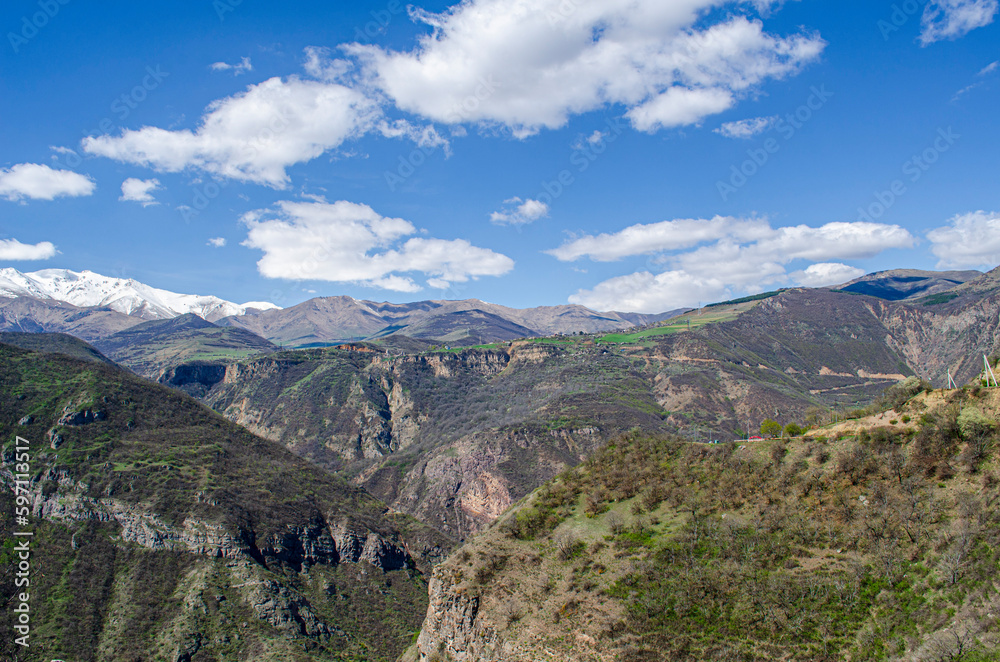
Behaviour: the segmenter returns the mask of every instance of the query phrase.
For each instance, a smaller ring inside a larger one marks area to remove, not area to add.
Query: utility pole
[[[984,353],[984,376],[986,379],[987,388],[989,385],[990,377],[992,377],[994,387],[998,386],[997,379],[989,362],[988,358]]]
[[[950,369],[948,371],[948,388],[953,389],[958,389],[957,385],[952,377]]]

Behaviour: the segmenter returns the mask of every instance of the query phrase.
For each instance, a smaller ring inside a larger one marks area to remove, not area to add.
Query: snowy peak
[[[63,269],[48,269],[30,273],[22,273],[12,268],[2,268],[0,272],[0,297],[28,296],[40,299],[56,300],[82,307],[105,306],[123,314],[149,320],[167,319],[190,313],[211,321],[234,315],[242,315],[251,309],[264,310],[280,308],[268,302],[253,302],[237,304],[212,296],[180,294],[151,287],[132,279],[109,277],[89,271],[76,272]]]

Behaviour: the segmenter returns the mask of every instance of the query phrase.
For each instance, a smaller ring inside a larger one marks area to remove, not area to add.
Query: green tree
[[[779,437],[782,433],[782,426],[777,422],[771,419],[766,419],[761,423],[760,432],[763,437]]]
[[[786,425],[784,429],[785,435],[789,437],[794,437],[801,436],[805,432],[805,428],[804,428],[793,422]]]

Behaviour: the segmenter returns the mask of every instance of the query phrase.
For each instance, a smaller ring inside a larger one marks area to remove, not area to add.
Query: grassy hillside
[[[113,360],[146,377],[156,380],[166,371],[181,364],[193,362],[223,362],[276,351],[277,347],[270,342],[244,329],[229,327],[220,327],[191,314],[170,319],[145,322],[93,342],[95,346]]]
[[[0,343],[6,344],[33,351],[61,354],[81,360],[108,363],[112,362],[92,346],[73,336],[62,333],[34,333],[12,332],[0,332]]]
[[[2,659],[51,660],[277,660],[394,659],[419,624],[426,602],[424,573],[449,547],[448,539],[404,516],[387,514],[385,505],[268,441],[252,435],[179,392],[148,383],[116,367],[0,344],[0,437],[2,445],[0,508],[4,531],[12,530],[15,434],[30,440],[32,560],[31,591],[32,635],[30,652],[16,649],[10,636],[0,642]],[[13,540],[9,537],[0,551],[0,598],[7,605],[14,594]],[[12,610],[0,612],[0,628],[11,633]]]
[[[428,660],[710,660],[998,660],[1000,588],[995,571],[1000,558],[1000,464],[997,450],[1000,391],[973,388],[949,393],[933,408],[914,400],[906,427],[864,431],[852,437],[767,442],[750,446],[689,444],[643,435],[627,435],[540,489],[438,567],[431,585],[431,605],[418,646]]]

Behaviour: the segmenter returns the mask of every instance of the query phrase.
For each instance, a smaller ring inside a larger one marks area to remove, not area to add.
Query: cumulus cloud
[[[505,201],[503,209],[491,214],[490,219],[494,224],[503,225],[520,225],[527,224],[548,216],[549,207],[546,203],[533,199],[522,200],[518,196]]]
[[[932,245],[931,250],[939,259],[938,268],[952,269],[967,268],[991,268],[1000,264],[1000,213],[977,211],[955,216],[949,220],[947,225],[928,232],[927,237]]]
[[[609,279],[588,290],[581,290],[569,298],[572,302],[603,310],[617,300],[616,310],[643,312],[660,312],[759,291],[763,288],[796,284],[813,287],[843,282],[863,274],[863,270],[831,261],[870,258],[887,249],[913,247],[916,238],[901,226],[859,222],[834,222],[815,228],[803,225],[773,228],[766,220],[716,217],[710,220],[686,219],[629,227],[617,233],[582,237],[548,252],[564,262],[588,257],[596,261],[610,261],[638,255],[661,254],[652,261],[668,267],[660,274],[644,271]],[[812,263],[802,270],[789,274],[786,267],[797,260]]]
[[[628,312],[664,312],[683,307],[695,306],[698,302],[723,300],[728,297],[728,289],[723,280],[716,278],[702,279],[680,271],[668,271],[656,275],[646,271],[617,277],[601,282],[591,290],[582,290],[569,297],[569,302],[586,306],[596,310]]]
[[[438,15],[411,8],[412,17],[434,28],[407,51],[394,51],[370,44],[349,44],[334,48],[306,47],[302,77],[272,78],[209,105],[195,128],[173,130],[149,126],[83,139],[84,152],[167,172],[196,169],[218,176],[285,189],[289,183],[287,168],[320,156],[366,134],[409,139],[422,146],[450,146],[430,123],[446,123],[454,136],[466,135],[465,125],[507,129],[518,137],[565,125],[571,116],[603,108],[620,107],[635,129],[649,131],[700,123],[705,117],[729,109],[766,81],[793,75],[819,56],[826,44],[818,35],[802,32],[784,36],[767,33],[753,11],[765,15],[783,3],[767,0],[502,0],[464,0]],[[209,68],[238,74],[253,70],[249,57],[236,64],[218,61]],[[393,108],[413,115],[406,119],[386,115]],[[721,14],[721,5],[737,10]]]
[[[777,120],[779,116],[771,116],[767,117],[759,117],[724,123],[718,128],[713,131],[714,132],[728,138],[741,139],[748,139],[767,131]]]
[[[845,283],[865,275],[865,270],[840,263],[816,263],[805,269],[791,274],[791,279],[797,284],[804,287],[826,287]]]
[[[387,95],[398,108],[447,124],[480,123],[507,127],[518,137],[564,126],[570,116],[621,103],[634,127],[645,132],[691,124],[734,106],[736,99],[764,81],[789,76],[817,58],[826,44],[815,34],[800,34],[784,37],[766,33],[760,21],[733,14],[706,25],[706,15],[721,3],[717,0],[615,0],[566,2],[562,0],[467,0],[438,15],[414,10],[412,16],[434,28],[409,52],[397,52],[374,45],[351,44],[344,49],[361,63],[365,82]],[[775,3],[755,3],[761,8]]]
[[[606,233],[594,236],[586,235],[547,252],[562,261],[572,261],[585,257],[598,261],[614,261],[625,257],[693,247],[701,243],[726,237],[747,240],[763,236],[772,230],[766,220],[715,216],[711,219],[681,219],[650,224],[635,224],[616,233]]]
[[[360,92],[342,85],[293,77],[286,80],[275,77],[247,88],[245,92],[211,103],[196,130],[168,130],[152,127],[124,131],[118,136],[105,135],[85,138],[82,147],[88,153],[148,167],[164,172],[176,172],[193,167],[216,175],[283,188],[289,183],[286,168],[312,159],[371,129],[381,114],[377,104]]]
[[[235,76],[253,71],[253,67],[249,57],[242,57],[240,62],[236,64],[230,64],[222,61],[211,64],[210,67],[213,71],[231,71]]]
[[[515,264],[509,257],[471,244],[463,239],[447,240],[413,236],[419,231],[410,222],[400,218],[383,217],[366,205],[342,201],[332,203],[281,201],[274,209],[251,212],[242,219],[250,230],[243,246],[263,250],[264,256],[257,262],[260,273],[266,277],[294,280],[317,280],[354,283],[402,292],[415,292],[423,288],[414,278],[421,273],[431,287],[444,288],[455,282],[463,282],[483,276],[499,276],[510,271]]]
[[[215,238],[210,238],[206,244],[213,247],[220,248],[226,246],[227,240],[222,237],[217,237]]]
[[[57,252],[55,246],[49,242],[41,242],[37,244],[24,244],[15,239],[0,240],[0,260],[22,261],[43,260],[53,257]]]
[[[922,15],[920,40],[923,46],[943,40],[954,40],[964,36],[973,30],[991,24],[998,11],[998,0],[931,0],[925,7]]]
[[[133,201],[142,203],[143,207],[159,204],[152,195],[152,191],[159,190],[160,186],[159,180],[155,179],[144,180],[136,178],[128,178],[121,185],[122,194],[119,199],[121,201]]]
[[[338,81],[348,73],[353,66],[349,61],[333,57],[331,49],[324,47],[315,47],[311,46],[305,48],[305,60],[303,65],[307,74],[317,79],[329,81]]]
[[[88,196],[92,194],[96,186],[94,181],[88,177],[71,171],[53,169],[45,165],[32,163],[21,163],[6,169],[0,169],[0,196],[12,201],[19,201],[26,198],[49,200],[63,196],[69,197]]]

